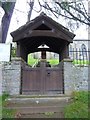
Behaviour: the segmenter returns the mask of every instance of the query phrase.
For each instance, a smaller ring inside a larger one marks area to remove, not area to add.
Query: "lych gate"
[[[26,66],[22,68],[22,72],[21,89],[21,93],[24,94],[57,94],[64,93],[64,88],[63,73],[62,68],[58,67],[60,66],[54,68],[50,67],[47,67],[46,56],[46,51],[58,53],[59,55],[59,61],[63,60],[64,58],[68,58],[69,54],[69,43],[73,42],[73,39],[75,35],[68,30],[68,29],[61,25],[56,22],[46,15],[47,14],[42,13],[37,17],[24,25],[17,30],[11,33],[11,34],[13,37],[13,41],[16,42],[17,42],[17,56],[23,58],[27,63],[27,57],[29,53],[31,53],[41,51],[42,58],[40,62],[40,67],[33,68],[29,67]],[[40,48],[38,47],[42,45],[42,46],[47,44],[48,48]]]

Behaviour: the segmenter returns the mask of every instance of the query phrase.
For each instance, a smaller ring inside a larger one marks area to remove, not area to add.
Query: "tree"
[[[2,41],[0,42],[5,43],[8,31],[11,19],[15,5],[15,2],[2,2],[2,7],[4,11],[5,12],[3,17],[2,20]]]
[[[58,18],[60,16],[64,17],[67,22],[68,26],[72,29],[75,29],[75,25],[77,29],[81,23],[84,24],[85,24],[90,26],[90,19],[87,8],[86,4],[88,3],[88,0],[50,0],[50,2],[47,1],[49,0],[42,0],[44,2],[40,2],[42,1],[40,0],[38,0],[38,2],[40,9],[38,11],[37,10],[33,8],[33,10],[37,11],[36,12],[41,12],[43,8],[47,10],[47,13],[48,11],[50,15],[50,13],[52,14],[56,17]],[[36,1],[34,0],[33,0],[34,2]]]
[[[30,2],[26,2],[28,3],[30,8],[28,12],[28,17],[27,21],[29,22],[32,14],[33,6],[34,8],[34,2],[36,1],[33,0],[28,1]]]

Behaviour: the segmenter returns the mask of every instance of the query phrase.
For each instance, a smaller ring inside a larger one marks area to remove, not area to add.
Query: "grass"
[[[36,63],[37,64],[39,60],[38,59],[34,59],[31,55],[28,55],[28,63],[31,67],[32,66]],[[50,64],[51,65],[56,65],[60,62],[59,61],[58,59],[49,59],[51,60],[47,60]]]
[[[73,102],[66,107],[65,110],[65,118],[88,118],[88,97],[89,93],[85,91],[81,91],[79,92],[75,92],[72,94],[73,98]]]
[[[72,64],[73,62],[73,64],[84,65],[90,65],[90,61],[86,60],[73,60]]]
[[[2,117],[2,96],[0,96],[0,120]]]
[[[28,63],[31,67],[32,66],[39,61],[37,60],[39,59],[34,59],[31,55],[28,55]]]
[[[8,103],[7,103],[6,99],[10,96],[9,95],[5,93],[1,96],[0,97],[2,97],[2,118],[6,118],[4,119],[9,118],[14,118],[16,113],[16,111],[11,109],[6,108]]]
[[[51,116],[55,113],[53,112],[45,112],[45,115],[47,116]]]
[[[73,63],[74,65],[78,64],[76,65],[90,65],[90,61],[86,60],[73,60],[72,64]],[[34,59],[31,55],[28,55],[28,63],[31,67],[32,66],[36,63],[37,64],[39,60],[38,59]],[[50,60],[46,60],[50,63],[51,66],[59,64],[59,60],[57,59],[48,59]]]
[[[59,64],[59,60],[57,59],[51,59],[47,61],[51,64],[49,65],[55,65]]]

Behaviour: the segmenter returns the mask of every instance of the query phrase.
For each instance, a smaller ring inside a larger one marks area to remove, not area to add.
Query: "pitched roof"
[[[75,34],[73,34],[73,33],[68,30],[70,29],[68,29],[55,21],[44,13],[41,13],[39,16],[29,22],[28,22],[24,25],[19,28],[13,32],[11,34],[14,39],[12,40],[15,42],[22,39],[27,37],[40,36],[49,36],[63,39],[69,42],[73,42],[72,41],[75,36]],[[40,30],[39,32],[38,28],[40,25],[44,25],[47,26],[50,30],[51,31],[47,30],[46,31]]]

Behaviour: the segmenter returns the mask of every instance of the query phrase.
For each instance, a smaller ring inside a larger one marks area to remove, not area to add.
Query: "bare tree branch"
[[[84,18],[88,20],[90,23],[90,19],[88,19],[88,18],[83,11],[77,8],[70,5],[68,6],[75,10],[80,14],[83,16],[84,16]]]
[[[33,6],[34,8],[34,3],[35,1],[34,0],[30,0],[30,2],[28,2],[30,8],[28,14],[28,22],[29,22],[32,14]]]
[[[22,13],[27,15],[26,12],[20,10],[15,8],[15,10]]]
[[[38,0],[38,3],[40,8],[41,9],[37,10],[33,8],[33,10],[37,12],[38,13],[42,11],[42,9],[40,1]]]
[[[85,22],[85,21],[80,19],[74,15],[68,10],[64,8],[63,7],[59,2],[54,2],[60,6],[60,9],[61,7],[63,11],[64,9],[68,14],[69,12],[69,15],[73,17],[73,19],[77,21],[78,19],[78,21],[86,24],[90,26],[90,23],[89,22]]]

